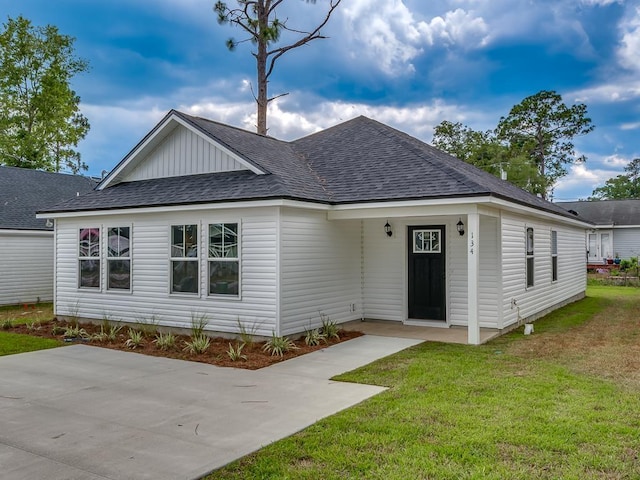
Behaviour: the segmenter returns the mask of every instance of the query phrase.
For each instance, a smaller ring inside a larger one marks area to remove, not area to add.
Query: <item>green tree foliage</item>
[[[547,193],[558,179],[567,174],[565,165],[585,161],[584,156],[576,157],[572,141],[575,136],[587,134],[594,129],[590,119],[586,115],[586,105],[580,104],[569,107],[564,104],[560,95],[552,91],[542,91],[534,95],[526,98],[520,104],[513,106],[507,117],[501,117],[496,129],[483,132],[475,131],[461,124],[444,121],[435,128],[433,143],[439,148],[498,176],[504,170],[510,182],[532,193],[546,198]]]
[[[551,187],[558,179],[567,174],[565,165],[585,161],[585,156],[577,157],[572,141],[574,137],[587,134],[593,130],[591,119],[586,116],[588,110],[584,104],[568,106],[564,104],[560,95],[553,91],[541,91],[534,95],[527,97],[519,104],[514,106],[506,117],[500,119],[496,131],[498,138],[508,143],[512,149],[518,150],[530,157],[535,163],[541,175],[546,179],[547,189]]]
[[[455,123],[444,121],[436,127],[432,143],[436,147],[453,155],[460,159],[492,174],[498,177],[505,175],[508,181],[521,188],[535,194],[542,194],[546,187],[545,179],[540,174],[534,162],[527,156],[518,151],[512,151],[509,146],[499,141],[494,131],[476,131],[458,122]]]
[[[29,20],[21,16],[15,19],[9,18],[0,33],[0,164],[51,171],[70,170],[74,172],[87,168],[75,148],[80,140],[85,137],[89,129],[89,123],[79,110],[80,97],[70,88],[70,81],[73,76],[88,69],[88,63],[74,55],[73,38],[59,33],[56,27],[49,25],[42,27],[34,26]]]
[[[228,24],[240,28],[247,37],[240,41],[230,38],[227,42],[227,46],[230,50],[234,50],[238,44],[249,41],[256,47],[252,54],[256,60],[257,76],[257,96],[254,94],[257,105],[257,132],[262,135],[267,135],[267,107],[269,102],[282,95],[268,98],[268,82],[277,60],[287,52],[304,45],[313,40],[325,38],[320,31],[327,23],[330,17],[342,0],[329,0],[329,8],[322,22],[309,32],[287,26],[287,19],[283,20],[278,17],[276,10],[285,0],[237,0],[238,7],[230,8],[225,1],[220,0],[215,3],[214,9],[220,24]],[[291,43],[283,46],[275,47],[280,38],[283,31],[289,32],[296,37]],[[307,3],[315,3],[315,0],[307,0]]]
[[[604,186],[596,188],[592,193],[590,200],[632,199],[640,199],[640,158],[636,158],[629,163],[624,169],[627,175],[619,175],[606,181]]]

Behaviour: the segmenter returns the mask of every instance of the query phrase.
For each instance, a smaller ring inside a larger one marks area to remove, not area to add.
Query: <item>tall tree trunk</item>
[[[258,5],[259,38],[257,40],[257,52],[256,56],[257,66],[257,84],[258,91],[257,100],[257,133],[261,135],[267,135],[267,113],[268,99],[267,86],[268,82],[266,70],[267,56],[267,41],[263,33],[268,29],[268,5]]]

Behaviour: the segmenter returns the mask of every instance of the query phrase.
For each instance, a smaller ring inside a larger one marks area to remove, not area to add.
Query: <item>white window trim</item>
[[[200,298],[202,287],[201,283],[202,267],[201,263],[202,247],[202,223],[199,221],[190,222],[186,221],[181,223],[170,223],[168,227],[168,295],[173,296],[192,298]],[[174,226],[181,226],[185,227],[190,225],[194,225],[198,228],[197,237],[197,257],[173,257],[172,253],[173,239],[172,234]],[[193,293],[187,292],[172,292],[173,280],[173,261],[192,261],[196,263],[198,268],[197,279],[197,292]]]
[[[224,300],[222,299],[236,301],[241,299],[242,285],[242,253],[241,248],[242,240],[242,226],[240,220],[236,220],[232,221],[223,221],[206,223],[206,232],[202,232],[206,235],[206,273],[205,271],[206,279],[205,283],[207,297],[218,300]],[[209,284],[210,262],[219,261],[238,262],[238,294],[213,294],[209,292]],[[225,257],[209,257],[209,247],[210,237],[209,233],[211,225],[218,225],[221,224],[236,224],[237,228],[237,257],[233,258]]]

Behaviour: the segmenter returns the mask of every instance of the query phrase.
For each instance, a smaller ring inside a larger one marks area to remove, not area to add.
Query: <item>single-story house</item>
[[[53,222],[36,218],[36,211],[46,206],[57,203],[93,189],[97,183],[83,176],[46,172],[28,169],[4,166],[0,166],[0,305],[27,303],[42,301],[52,301],[54,280],[53,276],[54,248]]]
[[[586,232],[586,245],[589,264],[595,264],[606,263],[607,259],[613,259],[617,256],[622,259],[627,259],[640,256],[640,199],[629,199],[625,200],[608,200],[565,202],[557,202],[558,205],[575,213],[578,217],[594,223]]]
[[[289,143],[171,110],[100,183],[94,191],[42,211],[39,216],[56,219],[56,314],[63,316],[71,312],[86,319],[114,318],[129,322],[152,321],[164,326],[189,327],[192,317],[207,316],[210,331],[236,333],[241,325],[259,335],[292,335],[320,325],[321,314],[338,323],[360,319],[372,319],[416,325],[468,327],[468,343],[479,344],[480,327],[503,330],[584,296],[586,281],[584,234],[587,224],[565,210],[377,121],[362,116]]]

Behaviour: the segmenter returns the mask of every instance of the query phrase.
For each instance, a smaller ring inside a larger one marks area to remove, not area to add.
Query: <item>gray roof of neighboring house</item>
[[[627,200],[606,200],[588,201],[566,202],[556,202],[556,204],[568,210],[574,211],[578,214],[576,218],[585,219],[599,225],[622,225],[626,226],[635,225],[640,225],[640,200],[629,199]]]
[[[96,182],[86,177],[75,175],[48,172],[14,167],[0,166],[0,229],[33,230],[53,230],[45,225],[46,219],[35,219],[36,211],[50,207],[63,201],[76,196],[78,192],[82,194],[91,190],[96,186]]]
[[[569,217],[573,216],[550,202],[543,200],[391,127],[362,116],[291,142],[282,141],[172,110],[167,116],[175,115],[268,174],[260,175],[247,171],[204,174],[119,183],[69,201],[48,210],[52,212],[127,208],[281,198],[336,204],[458,197],[492,196]]]

